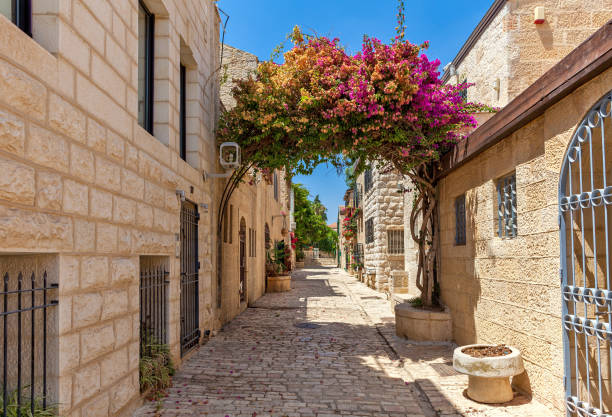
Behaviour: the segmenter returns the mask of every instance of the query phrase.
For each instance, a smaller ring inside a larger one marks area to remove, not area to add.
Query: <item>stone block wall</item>
[[[518,347],[522,352],[527,371],[512,380],[516,386],[563,413],[564,404],[562,339],[558,209],[558,188],[561,166],[569,141],[587,111],[605,94],[612,90],[612,70],[607,70],[551,107],[541,116],[443,178],[439,184],[441,256],[440,284],[443,301],[452,312],[454,338],[458,344],[481,343],[505,343]],[[518,221],[518,237],[511,239],[502,239],[496,235],[497,198],[495,182],[511,172],[516,172]],[[454,241],[455,229],[454,203],[456,198],[466,193],[467,241],[466,246],[456,246]]]
[[[200,206],[199,240],[200,280],[199,292],[201,332],[215,326],[214,283],[212,279],[214,246],[211,240],[215,199],[214,186],[203,180],[202,171],[214,172],[217,156],[214,129],[219,110],[218,74],[214,72],[219,62],[219,18],[213,2],[192,0],[144,0],[156,18],[155,43],[154,128],[152,136],[138,124],[138,0],[47,0],[34,3],[33,40],[0,15],[0,146],[0,253],[12,257],[23,254],[53,254],[57,259],[58,301],[58,353],[52,360],[58,364],[57,388],[61,414],[67,417],[126,415],[140,402],[138,374],[139,346],[139,284],[140,256],[162,256],[168,263],[170,284],[168,329],[170,350],[180,364],[180,264],[177,237],[180,233],[180,201],[175,190],[183,190],[187,199]],[[187,112],[188,116],[187,162],[179,157],[179,63],[188,66]]]
[[[222,292],[222,308],[216,325],[221,326],[229,321],[265,293],[266,287],[265,265],[268,251],[265,247],[265,226],[267,225],[270,232],[271,247],[276,241],[283,240],[290,245],[289,234],[282,236],[282,229],[290,230],[290,182],[286,180],[285,171],[279,170],[274,173],[278,180],[277,200],[275,199],[274,180],[269,183],[259,174],[250,171],[231,197],[226,210],[228,233],[227,238],[223,237]],[[247,78],[256,71],[258,63],[257,57],[247,52],[225,45],[223,49],[223,72],[227,79],[220,85],[220,98],[226,110],[233,108],[236,103],[231,93],[236,80]],[[244,302],[240,301],[239,287],[240,283],[240,226],[243,219],[246,225],[246,298]],[[255,256],[251,256],[250,245],[254,245]],[[249,230],[253,231],[254,241],[249,236]],[[226,181],[218,181],[224,185]],[[219,195],[223,191],[219,188]]]
[[[370,243],[365,243],[365,234],[364,239],[365,269],[376,269],[376,288],[380,291],[388,292],[389,288],[389,282],[392,270],[404,270],[404,254],[398,255],[389,254],[387,248],[387,231],[391,229],[398,230],[403,230],[404,218],[403,196],[398,187],[403,181],[402,177],[398,174],[393,172],[383,172],[377,169],[373,169],[372,176],[372,187],[367,193],[364,188],[363,203],[363,224],[369,219],[373,219],[374,235],[374,241]],[[363,183],[364,174],[360,174],[358,182]]]
[[[456,76],[450,77],[449,83],[467,82],[476,84],[468,89],[467,101],[481,102],[492,106],[503,107],[515,98],[537,79],[612,18],[612,2],[608,1],[560,0],[509,0],[496,15],[470,50],[456,68]],[[534,25],[534,10],[535,6],[544,6],[546,21],[542,24]]]

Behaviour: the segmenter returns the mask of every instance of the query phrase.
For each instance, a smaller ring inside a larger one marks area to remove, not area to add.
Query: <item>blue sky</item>
[[[396,24],[396,0],[248,0],[219,0],[218,6],[230,16],[224,42],[237,48],[253,53],[263,60],[269,59],[273,49],[280,44],[295,25],[299,25],[305,32],[339,38],[348,51],[355,52],[360,49],[363,35],[367,34],[387,42],[393,37]],[[414,43],[430,40],[430,47],[426,54],[431,58],[438,58],[443,66],[452,60],[469,35],[491,5],[494,0],[472,0],[468,1],[446,0],[406,0],[407,10],[407,39]],[[330,224],[337,216],[337,206],[341,204],[345,189],[344,178],[338,175],[333,167],[319,166],[311,176],[294,178],[294,182],[302,183],[309,189],[312,195],[319,194],[323,203],[327,207]]]

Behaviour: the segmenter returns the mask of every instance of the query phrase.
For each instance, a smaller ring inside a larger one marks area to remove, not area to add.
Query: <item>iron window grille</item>
[[[462,90],[461,89],[460,96],[464,102],[466,102],[468,98],[468,93],[467,88]],[[460,84],[466,84],[468,83],[467,78]]]
[[[361,206],[362,199],[362,195],[361,186],[362,185],[356,184],[353,191],[353,204],[355,208],[357,208]]]
[[[180,67],[180,123],[179,127],[180,133],[180,157],[186,162],[187,143],[186,136],[186,67],[181,64]]]
[[[373,219],[371,218],[366,220],[365,225],[365,242],[368,243],[372,243],[374,240],[374,232]]]
[[[466,211],[465,202],[466,204],[465,194],[464,194],[455,199],[455,245],[459,246],[466,245]]]
[[[181,253],[180,260],[181,276],[181,284],[180,302],[181,314],[180,318],[181,328],[181,356],[193,349],[199,344],[200,337],[199,316],[199,273],[200,265],[198,253],[199,249],[198,228],[200,217],[197,206],[190,202],[186,201],[182,203],[181,212],[181,231],[180,235],[181,241]]]
[[[149,357],[152,353],[152,344],[168,344],[167,329],[167,297],[169,281],[168,278],[169,272],[161,265],[148,265],[141,268],[140,279],[140,353],[141,357]]]
[[[372,171],[368,168],[364,173],[364,192],[367,194],[371,189],[373,185]]]
[[[277,202],[279,199],[279,187],[278,176],[276,172],[274,172],[273,179],[274,197],[274,198]]]
[[[354,261],[354,263],[359,264],[363,264],[364,260],[364,253],[363,244],[359,243],[354,247],[353,253]]]
[[[513,238],[517,237],[517,207],[516,184],[516,174],[514,173],[499,180],[498,179],[497,186],[498,210],[497,214],[498,220],[498,225],[497,236],[503,238]]]
[[[5,0],[0,7],[0,14],[2,14],[10,20],[18,27],[29,36],[32,37],[31,22],[31,17],[32,13],[31,4],[31,0],[11,0],[7,1]]]
[[[140,125],[151,134],[153,134],[153,100],[154,78],[154,45],[155,23],[155,17],[141,0],[139,3],[139,38],[138,43],[139,49],[138,72],[138,93],[139,97],[138,116]]]
[[[33,272],[28,279],[21,272],[11,278],[8,272],[4,274],[2,288],[0,295],[1,310],[0,315],[0,338],[3,346],[2,353],[2,416],[8,416],[17,410],[17,415],[35,415],[36,403],[41,400],[42,408],[46,410],[49,395],[48,384],[48,365],[52,365],[56,360],[48,361],[48,336],[52,328],[49,318],[50,310],[57,306],[58,301],[48,299],[52,294],[56,294],[58,285],[49,283],[46,271],[38,278]],[[16,408],[11,410],[13,400]]]
[[[398,229],[392,230],[387,230],[387,253],[393,255],[399,255],[404,254],[404,230]]]

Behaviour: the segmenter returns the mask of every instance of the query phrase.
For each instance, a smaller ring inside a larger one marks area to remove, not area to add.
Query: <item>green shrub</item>
[[[143,342],[141,348],[142,353],[139,364],[140,374],[140,389],[141,393],[147,393],[147,398],[151,400],[158,400],[163,397],[166,388],[171,387],[171,379],[175,372],[168,346],[164,344],[160,344],[149,338],[148,342]]]
[[[21,400],[21,407],[18,406],[18,402],[17,400],[18,394],[17,390],[9,393],[7,397],[8,400],[6,417],[57,417],[57,406],[55,405],[48,406],[44,409],[42,398],[35,398],[32,400],[29,398],[24,398],[23,393]],[[3,412],[4,408],[4,403],[3,396],[0,395],[0,412]],[[31,401],[34,401],[34,413],[32,413],[31,406]],[[26,390],[28,387],[24,387]]]

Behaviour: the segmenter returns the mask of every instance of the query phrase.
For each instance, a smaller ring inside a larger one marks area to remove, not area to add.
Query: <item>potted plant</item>
[[[522,373],[524,369],[520,350],[511,346],[475,344],[456,348],[453,357],[453,366],[455,370],[469,376],[467,395],[475,401],[483,403],[504,403],[513,400],[513,392],[508,378]]]
[[[267,274],[267,292],[273,293],[276,292],[283,292],[291,290],[291,277],[289,272],[291,267],[291,250],[286,246],[285,242],[281,240],[282,241],[276,241],[272,250],[272,254],[268,256],[270,258],[273,270]]]
[[[304,258],[305,258],[304,252],[302,248],[298,248],[296,251],[296,268],[304,268],[305,266]]]

